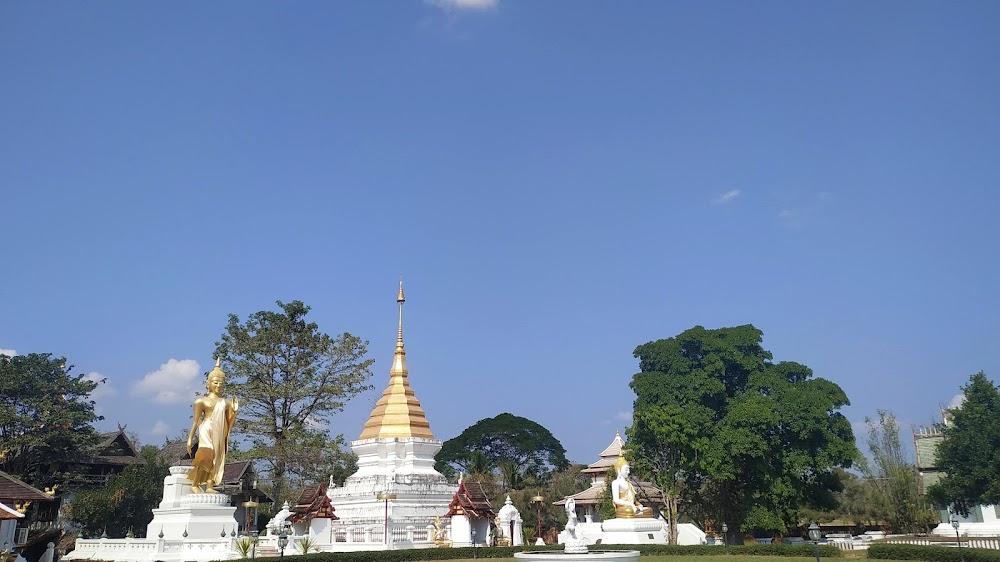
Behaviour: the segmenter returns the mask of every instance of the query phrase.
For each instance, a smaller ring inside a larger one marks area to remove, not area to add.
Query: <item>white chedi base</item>
[[[458,487],[448,484],[446,478],[434,469],[434,456],[443,444],[440,440],[410,437],[405,438],[378,438],[353,441],[350,446],[358,458],[358,471],[346,479],[344,486],[327,490],[341,526],[357,523],[384,522],[388,507],[388,519],[391,523],[411,525],[421,529],[433,524],[436,517],[443,517]],[[395,498],[386,503],[375,496],[382,492],[394,494]]]

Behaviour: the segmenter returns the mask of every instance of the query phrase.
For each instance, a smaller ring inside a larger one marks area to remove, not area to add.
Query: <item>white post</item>
[[[49,542],[45,551],[41,557],[40,556],[39,562],[53,562],[54,554],[54,546],[55,546],[53,542]]]

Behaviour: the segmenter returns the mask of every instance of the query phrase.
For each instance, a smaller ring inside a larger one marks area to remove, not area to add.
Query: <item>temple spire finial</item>
[[[401,274],[398,294],[396,299],[399,306],[399,318],[397,342],[397,353],[403,348],[402,313],[403,304],[405,301],[403,290],[402,274]]]
[[[402,333],[402,308],[405,301],[401,277],[397,299],[399,311],[398,335],[388,384],[366,423],[359,439],[391,437],[414,437],[433,439],[426,417],[408,382],[408,373]]]

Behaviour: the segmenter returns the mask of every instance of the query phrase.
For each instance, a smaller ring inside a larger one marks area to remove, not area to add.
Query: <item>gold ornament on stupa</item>
[[[401,278],[397,298],[399,309],[399,320],[397,341],[388,385],[372,411],[359,439],[414,437],[432,439],[434,438],[422,408],[409,384],[403,340],[402,319],[402,308],[405,301]]]

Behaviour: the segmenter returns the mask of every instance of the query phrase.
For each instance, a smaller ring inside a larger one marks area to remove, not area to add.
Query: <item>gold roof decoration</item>
[[[359,439],[405,437],[434,438],[422,408],[409,384],[405,356],[402,327],[402,307],[405,300],[401,278],[397,300],[399,307],[399,319],[398,332],[389,383],[366,422]]]

